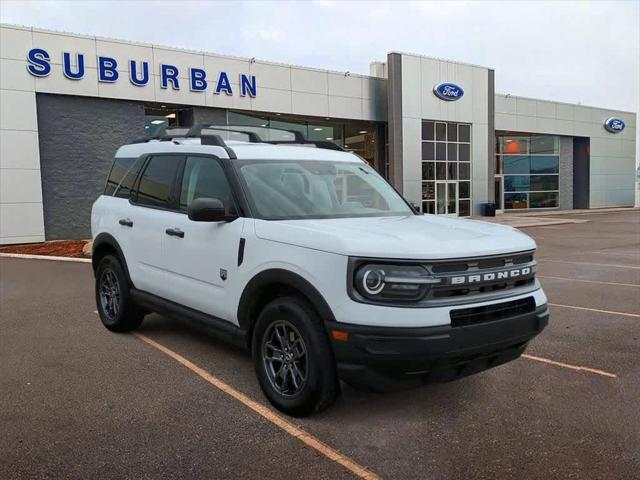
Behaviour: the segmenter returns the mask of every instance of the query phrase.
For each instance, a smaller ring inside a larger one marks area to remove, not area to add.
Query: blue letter
[[[63,72],[66,77],[73,80],[78,80],[83,78],[85,72],[84,63],[84,54],[77,54],[77,72],[72,72],[72,69],[70,53],[64,51],[63,56]]]
[[[223,89],[228,96],[233,94],[230,82],[228,77],[225,72],[220,72],[218,80],[215,91],[216,94],[220,94]]]
[[[30,74],[39,77],[44,77],[49,75],[51,71],[50,58],[48,52],[42,49],[34,48],[28,52],[27,58],[29,63],[27,66],[27,69]]]
[[[99,82],[107,82],[111,83],[117,81],[119,74],[117,70],[117,61],[113,58],[98,56],[98,78]]]
[[[137,73],[137,66],[136,61],[130,59],[130,69],[129,67],[130,74],[130,79],[131,83],[137,86],[146,86],[149,80],[149,75],[148,62],[142,61],[142,77],[143,78],[139,79]]]
[[[250,78],[246,75],[242,74],[240,76],[240,90],[241,90],[240,94],[243,98],[248,92],[251,98],[256,97],[256,79],[253,74]]]
[[[190,68],[190,91],[203,91],[207,89],[206,73],[204,70],[195,68]]]
[[[170,65],[160,64],[161,72],[161,88],[166,89],[168,88],[169,79],[171,82],[173,90],[179,90],[178,71],[177,67]]]

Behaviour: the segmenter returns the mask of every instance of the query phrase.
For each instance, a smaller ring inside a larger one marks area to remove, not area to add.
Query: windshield
[[[271,220],[319,218],[333,218],[412,215],[412,211],[404,200],[375,170],[365,163],[356,163],[302,160],[298,161],[260,160],[245,160],[237,162],[240,175],[245,184],[252,207],[258,217]]]

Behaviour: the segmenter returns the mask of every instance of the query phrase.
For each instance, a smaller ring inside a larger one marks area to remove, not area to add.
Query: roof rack
[[[203,123],[194,125],[190,128],[172,128],[160,127],[153,136],[135,140],[133,143],[145,143],[153,140],[160,141],[171,141],[178,138],[200,138],[203,145],[213,145],[227,147],[225,141],[241,139],[250,143],[264,143],[276,145],[306,145],[318,148],[340,151],[345,150],[333,142],[308,140],[300,131],[258,126],[241,126]]]

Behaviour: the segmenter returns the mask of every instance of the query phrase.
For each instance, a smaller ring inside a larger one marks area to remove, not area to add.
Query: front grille
[[[533,251],[505,256],[436,262],[426,266],[433,276],[442,279],[442,283],[433,285],[425,299],[435,301],[451,298],[497,293],[523,287],[532,286],[535,282],[535,271],[536,263],[533,258]],[[503,278],[498,274],[506,270],[520,268],[530,268],[529,273],[513,277]],[[454,279],[460,277],[476,276],[476,281],[471,282],[455,283]]]
[[[451,310],[450,315],[451,323],[452,327],[459,327],[484,323],[513,317],[533,312],[536,310],[535,301],[533,297],[528,297],[523,299],[491,305],[461,309]]]

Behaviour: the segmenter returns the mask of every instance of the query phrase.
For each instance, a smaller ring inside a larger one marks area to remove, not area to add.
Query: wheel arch
[[[128,283],[133,286],[129,272],[125,256],[120,246],[115,238],[110,233],[102,232],[94,239],[92,247],[92,265],[94,273],[96,272],[101,258],[109,253],[114,254],[117,256],[121,263]]]
[[[260,311],[269,301],[282,295],[293,294],[299,295],[308,301],[323,321],[336,321],[333,313],[328,303],[320,292],[307,280],[298,274],[288,270],[275,268],[262,271],[254,276],[246,285],[241,295],[238,306],[237,316],[240,327],[248,332],[248,338],[250,342],[253,325]]]

